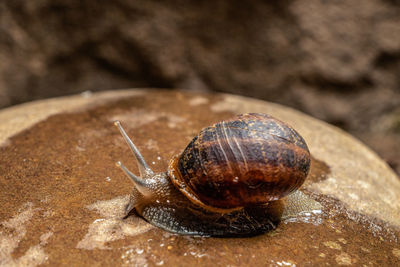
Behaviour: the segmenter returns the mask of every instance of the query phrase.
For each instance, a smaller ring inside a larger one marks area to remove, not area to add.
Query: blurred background
[[[73,0],[1,0],[0,5],[0,109],[28,101],[83,92],[135,87],[174,88],[207,92],[224,92],[254,97],[287,105],[342,128],[362,140],[384,158],[395,171],[400,175],[400,0],[297,0],[263,1],[259,0],[239,1],[141,1],[125,0],[103,1]]]

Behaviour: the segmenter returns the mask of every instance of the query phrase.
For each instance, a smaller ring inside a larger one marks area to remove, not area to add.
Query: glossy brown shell
[[[261,204],[284,197],[299,188],[306,179],[310,165],[310,153],[304,140],[295,130],[285,123],[270,116],[263,114],[250,113],[237,116],[229,120],[223,121],[203,129],[189,144],[181,155],[171,160],[169,168],[169,175],[175,186],[191,200],[207,207],[214,207],[218,209],[229,209],[246,206],[253,204]]]

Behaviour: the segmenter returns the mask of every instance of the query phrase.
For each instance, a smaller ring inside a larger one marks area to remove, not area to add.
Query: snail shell
[[[189,144],[179,157],[171,161],[169,168],[169,174],[172,181],[178,189],[190,199],[199,203],[204,203],[203,207],[210,209],[214,207],[228,209],[266,203],[270,201],[279,199],[291,193],[300,187],[306,179],[310,165],[310,154],[304,139],[292,128],[285,123],[265,114],[253,114],[240,115],[227,121],[221,122],[202,130]]]
[[[237,116],[229,120],[223,121],[203,129],[189,144],[183,152],[170,161],[168,172],[155,174],[148,166],[136,147],[126,134],[119,122],[115,122],[138,161],[141,177],[137,177],[119,162],[117,163],[135,184],[128,204],[126,208],[127,214],[132,210],[154,225],[175,233],[218,236],[248,236],[274,229],[279,221],[286,205],[295,205],[300,194],[292,194],[297,197],[288,198],[285,205],[277,200],[297,190],[306,179],[310,166],[310,154],[304,139],[292,128],[285,123],[265,114],[250,113]]]

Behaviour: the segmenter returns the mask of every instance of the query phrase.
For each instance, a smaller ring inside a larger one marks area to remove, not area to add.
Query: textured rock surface
[[[398,201],[400,193],[400,182],[388,166],[365,146],[347,134],[327,124],[285,107],[257,100],[226,95],[191,94],[178,92],[131,91],[78,96],[28,104],[0,111],[0,207],[0,264],[14,266],[23,264],[78,265],[174,265],[185,266],[192,264],[207,266],[217,263],[224,265],[270,265],[274,266],[333,265],[398,265],[400,261],[400,207]],[[208,238],[177,236],[155,228],[134,215],[122,220],[123,208],[132,185],[114,165],[115,160],[123,160],[132,170],[137,171],[130,152],[112,124],[115,119],[121,120],[155,171],[165,171],[169,157],[180,152],[201,128],[237,113],[264,112],[286,121],[297,129],[308,143],[313,159],[310,175],[302,191],[321,204],[322,209],[284,221],[274,231],[252,238]],[[25,120],[17,118],[22,114],[32,114]]]

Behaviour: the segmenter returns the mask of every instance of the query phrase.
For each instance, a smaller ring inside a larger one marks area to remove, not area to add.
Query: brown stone
[[[389,167],[369,149],[343,131],[291,109],[276,104],[230,95],[193,94],[173,91],[128,90],[67,97],[25,104],[0,111],[0,265],[17,266],[31,264],[90,266],[97,265],[178,265],[252,265],[295,266],[312,265],[398,265],[400,261],[400,202],[400,181]],[[175,235],[156,228],[134,215],[122,220],[124,207],[132,184],[113,163],[120,159],[131,169],[137,173],[137,168],[129,150],[112,123],[116,118],[122,121],[154,171],[165,171],[170,158],[181,151],[201,128],[236,114],[246,112],[264,112],[287,122],[303,135],[313,157],[310,175],[301,191],[321,204],[321,209],[309,214],[300,214],[282,221],[274,231],[251,238],[208,238]]]

